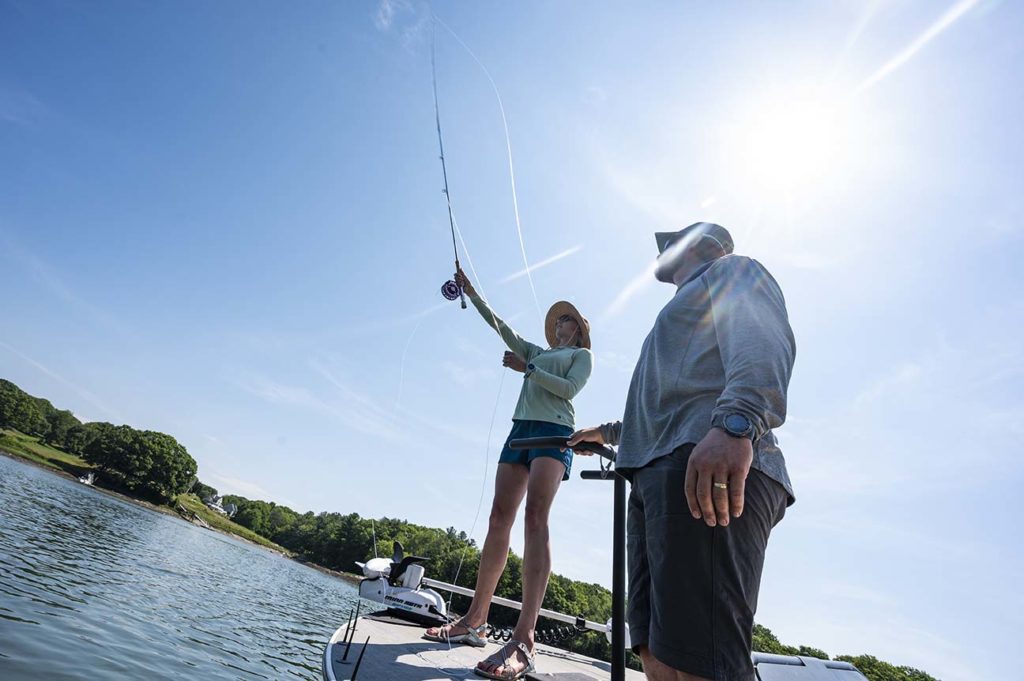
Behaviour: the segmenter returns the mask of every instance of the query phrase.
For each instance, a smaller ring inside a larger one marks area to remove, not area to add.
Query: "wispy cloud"
[[[442,300],[419,311],[397,315],[388,315],[377,318],[358,320],[342,327],[306,332],[293,333],[276,328],[272,329],[253,329],[235,330],[231,332],[234,341],[260,352],[268,353],[286,351],[291,353],[300,352],[315,352],[316,348],[334,346],[347,339],[369,336],[378,336],[381,332],[390,331],[413,324],[418,325],[424,318],[442,310],[455,307],[459,304]]]
[[[135,337],[135,331],[114,315],[80,296],[65,281],[65,277],[51,265],[22,247],[0,229],[0,240],[4,247],[4,251],[19,261],[33,279],[49,290],[52,295],[60,299],[90,321],[108,328],[126,337]]]
[[[637,355],[632,353],[628,354],[611,351],[602,351],[597,356],[596,363],[602,371],[609,370],[628,375],[634,370],[637,360]]]
[[[24,127],[34,127],[51,115],[51,110],[32,94],[26,91],[20,90],[0,89],[0,122],[8,123]]]
[[[393,441],[401,441],[407,439],[395,426],[390,417],[383,413],[378,409],[368,405],[366,400],[352,397],[353,391],[346,387],[338,399],[331,400],[321,397],[306,387],[281,383],[264,376],[250,376],[236,382],[240,388],[272,404],[302,408],[329,416],[354,431]]]
[[[886,605],[891,601],[891,595],[866,587],[861,584],[838,581],[832,581],[826,583],[821,590],[822,594],[834,599],[851,600],[869,604]]]
[[[880,377],[855,397],[854,402],[855,407],[863,407],[876,401],[885,394],[901,387],[909,385],[921,378],[923,371],[922,366],[914,362],[907,362],[895,367],[886,374]]]
[[[9,352],[47,376],[69,387],[85,401],[117,422],[123,422],[122,418],[116,411],[105,404],[91,392],[73,382],[41,363],[4,342],[0,341],[0,348]],[[83,421],[89,421],[83,417]]]
[[[622,310],[628,301],[655,282],[654,273],[656,266],[656,262],[652,261],[644,270],[644,271],[627,284],[617,295],[601,315],[601,322],[607,322]]]
[[[526,276],[544,267],[559,261],[578,252],[583,249],[583,245],[579,244],[539,262],[529,266],[529,267],[507,276],[498,282],[504,284]]]
[[[858,20],[850,30],[843,48],[836,57],[831,71],[825,80],[826,83],[831,83],[842,69],[846,63],[853,48],[865,31],[872,18],[876,15],[881,4],[881,0],[871,0],[863,9]]]
[[[447,437],[453,437],[477,445],[484,443],[480,437],[466,431],[465,427],[448,427],[441,421],[421,415],[395,404],[387,406],[375,399],[365,390],[345,379],[338,367],[327,358],[312,358],[308,363],[310,370],[331,387],[326,391],[311,386],[280,382],[264,375],[251,374],[234,381],[239,388],[272,404],[309,410],[328,416],[351,430],[395,443],[409,444],[414,441],[414,434],[426,427]],[[453,380],[471,382],[477,379],[473,372],[464,372],[455,364],[443,368]],[[408,427],[410,423],[417,424],[417,428]]]
[[[221,475],[212,471],[200,476],[205,483],[213,485],[220,494],[236,494],[250,499],[271,500],[280,502],[280,498],[256,483],[233,477]]]
[[[584,101],[585,101],[591,104],[602,104],[608,101],[608,93],[604,88],[596,85],[592,85],[585,88],[584,93]]]
[[[380,0],[374,15],[374,21],[375,25],[379,30],[386,31],[390,29],[394,23],[397,15],[407,11],[412,11],[412,4],[407,0]]]
[[[442,363],[442,368],[452,381],[464,388],[468,388],[476,385],[482,380],[488,380],[493,377],[493,370],[480,368],[474,369],[469,368],[462,364],[447,360]]]
[[[906,47],[855,88],[853,95],[859,95],[877,84],[906,63],[930,42],[948,29],[958,20],[978,4],[980,0],[962,0],[950,8],[934,23]]]
[[[965,650],[962,641],[938,635],[934,631],[921,628],[914,623],[890,611],[889,617],[879,617],[879,606],[842,610],[844,617],[836,617],[834,604],[826,601],[828,606],[795,608],[791,616],[815,621],[815,634],[828,653],[837,654],[857,654],[863,651],[868,651],[897,665],[906,665],[926,670],[948,681],[988,681],[989,677],[985,677],[964,661],[971,659],[971,653]]]
[[[351,385],[340,377],[336,371],[322,360],[314,359],[309,362],[310,367],[338,391],[330,410],[344,415],[343,420],[360,431],[398,441],[406,440],[408,436],[401,432],[394,420],[393,411],[376,402],[367,392]]]

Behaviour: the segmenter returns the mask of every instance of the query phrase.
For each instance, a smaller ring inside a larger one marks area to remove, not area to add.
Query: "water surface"
[[[355,588],[346,582],[244,542],[106,495],[86,486],[0,455],[0,680],[15,681],[33,679],[320,679],[320,656],[331,633],[344,622],[357,597]]]

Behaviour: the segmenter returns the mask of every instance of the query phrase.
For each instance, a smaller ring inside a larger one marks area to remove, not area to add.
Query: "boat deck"
[[[450,645],[424,640],[422,636],[425,627],[400,621],[382,614],[358,617],[347,658],[343,662],[345,627],[338,629],[325,651],[325,678],[329,681],[349,681],[364,644],[369,636],[369,642],[357,673],[356,681],[443,681],[461,679],[480,679],[472,672],[478,662],[499,649],[499,644],[489,642],[485,649],[461,645]],[[608,663],[549,646],[537,644],[536,673],[526,677],[540,681],[610,681],[610,667]],[[626,681],[644,681],[643,673],[626,669]],[[333,679],[326,674],[329,665]]]

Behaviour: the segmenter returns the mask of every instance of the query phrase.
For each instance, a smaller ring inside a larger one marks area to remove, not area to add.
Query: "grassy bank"
[[[291,552],[250,530],[235,523],[225,516],[210,509],[195,494],[181,494],[176,497],[175,503],[180,505],[188,512],[202,519],[214,529],[231,534],[290,556]]]
[[[77,476],[81,475],[95,468],[79,457],[57,449],[42,443],[37,438],[12,430],[0,429],[0,449],[46,467],[62,471]]]

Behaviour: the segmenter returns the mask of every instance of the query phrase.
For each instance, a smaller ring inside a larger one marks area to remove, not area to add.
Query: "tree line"
[[[403,520],[387,518],[372,520],[355,514],[298,512],[284,505],[227,494],[222,501],[238,507],[232,520],[311,563],[342,572],[355,572],[355,563],[379,555],[390,556],[393,541],[401,541],[407,554],[428,557],[427,570],[432,577],[472,589],[475,585],[480,552],[474,540],[453,527],[443,530],[416,525]],[[47,400],[29,395],[9,381],[0,379],[0,429],[13,429],[39,438],[43,443],[79,456],[100,469],[107,481],[131,494],[167,504],[187,489],[203,499],[217,496],[217,490],[196,479],[197,464],[185,448],[170,435],[102,422],[83,423],[68,410],[58,410]],[[580,582],[552,573],[542,607],[602,623],[611,616],[611,592],[597,584]],[[834,657],[852,663],[872,681],[937,681],[934,677],[914,668],[896,666],[868,655]],[[828,653],[809,646],[785,646],[767,627],[754,625],[754,651],[829,659]],[[586,632],[561,641],[558,645],[590,657],[610,661],[610,648],[603,634]],[[521,593],[522,559],[512,552],[495,593],[499,596],[517,601]],[[501,628],[515,626],[516,611],[496,606],[490,613],[490,624]],[[452,610],[464,613],[470,599],[455,595],[452,601]],[[565,626],[540,620],[537,629]],[[630,666],[639,669],[639,660],[629,652]]]
[[[12,382],[0,378],[0,428],[16,430],[36,437],[45,444],[78,456],[98,469],[106,484],[131,495],[166,504],[190,487],[195,479],[197,463],[187,450],[170,435],[150,430],[138,430],[129,426],[98,422],[83,423],[69,411],[56,409],[48,400],[27,394]]]

